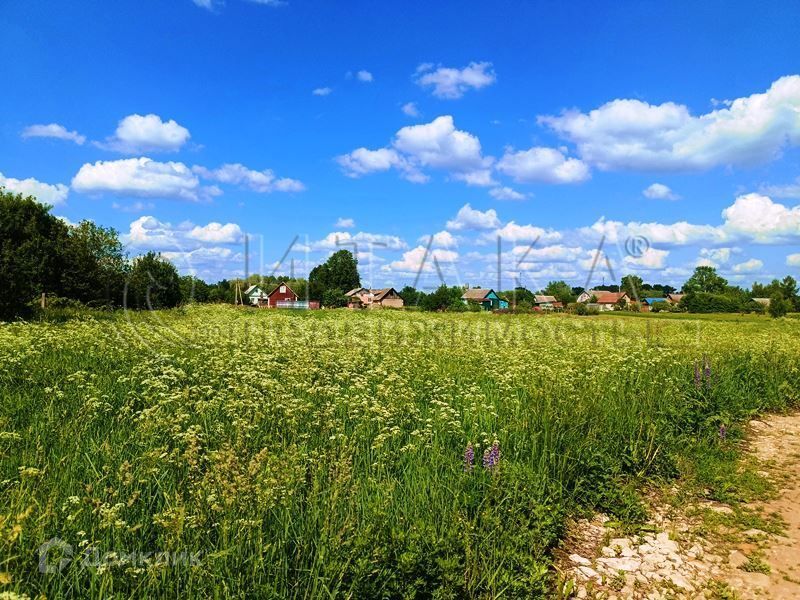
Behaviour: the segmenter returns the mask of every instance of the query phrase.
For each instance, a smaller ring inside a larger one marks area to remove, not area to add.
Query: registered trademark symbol
[[[643,236],[629,236],[625,242],[625,248],[628,255],[635,258],[642,257],[650,248],[649,240]]]

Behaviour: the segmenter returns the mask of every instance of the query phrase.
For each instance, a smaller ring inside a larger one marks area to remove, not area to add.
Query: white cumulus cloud
[[[203,242],[222,243],[237,243],[243,239],[243,233],[239,225],[232,223],[223,224],[216,222],[211,222],[204,226],[195,226],[188,234],[189,237]]]
[[[26,196],[34,196],[38,202],[55,206],[65,202],[69,193],[69,187],[61,183],[51,184],[41,182],[33,178],[19,179],[7,177],[0,173],[0,187],[5,187],[8,191]]]
[[[453,231],[468,230],[482,230],[498,228],[500,225],[500,221],[495,210],[491,209],[484,211],[473,209],[469,203],[460,208],[454,219],[447,221],[446,228]]]
[[[99,147],[123,153],[156,152],[176,152],[191,138],[190,131],[173,120],[163,121],[160,116],[153,114],[144,115],[132,114],[120,120],[114,135],[101,142],[96,143]]]
[[[517,201],[526,199],[528,196],[509,187],[496,187],[489,190],[489,195],[498,200],[513,200]]]
[[[439,248],[428,251],[426,247],[420,245],[408,251],[403,253],[402,259],[394,261],[383,267],[384,270],[406,273],[427,272],[434,272],[437,263],[441,266],[455,263],[459,257],[458,253],[454,251]]]
[[[789,266],[800,267],[800,253],[794,253],[786,256],[786,264]]]
[[[415,102],[408,102],[401,106],[402,112],[406,115],[412,117],[419,117],[420,113],[417,106]]]
[[[477,90],[490,85],[496,82],[496,76],[490,62],[473,62],[461,69],[440,66],[436,68],[427,62],[418,67],[416,75],[416,83],[423,88],[431,88],[434,96],[444,99],[459,99],[468,91],[473,89]]]
[[[320,87],[313,90],[312,91],[312,95],[319,96],[326,96],[332,93],[332,88],[328,87]]]
[[[567,157],[561,150],[547,147],[534,147],[520,152],[508,149],[497,165],[499,171],[512,177],[515,181],[525,183],[540,182],[557,184],[578,183],[585,181],[590,177],[589,167],[579,159]]]
[[[79,192],[91,194],[109,193],[114,195],[153,198],[163,197],[194,201],[207,200],[221,192],[216,187],[203,187],[198,178],[189,167],[179,162],[158,162],[146,157],[85,163],[72,180],[72,188]]]
[[[334,225],[337,228],[351,228],[355,227],[355,222],[353,218],[349,218],[339,217]]]
[[[200,166],[193,167],[193,171],[205,179],[211,180],[226,184],[238,185],[260,193],[285,192],[300,192],[305,190],[304,184],[297,180],[289,178],[277,178],[271,169],[256,171],[238,163],[233,164],[225,164],[217,169],[210,169]]]
[[[746,273],[751,273],[759,271],[763,266],[763,261],[753,258],[746,261],[737,264],[733,266],[733,272],[741,274]]]
[[[677,200],[680,197],[672,191],[668,186],[660,183],[653,183],[642,192],[644,196],[650,199]]]
[[[463,181],[470,185],[489,186],[495,184],[491,176],[492,158],[482,156],[480,140],[471,133],[456,129],[451,115],[439,116],[430,123],[402,127],[396,134],[391,146],[374,150],[359,148],[336,159],[348,177],[358,177],[374,172],[396,169],[408,180],[421,183],[429,179],[421,170],[426,167],[445,171],[454,179]]]
[[[87,138],[76,131],[70,131],[62,125],[54,123],[49,124],[39,124],[31,125],[25,128],[22,133],[22,138],[52,138],[71,141],[79,145],[83,145]]]
[[[696,116],[692,115],[687,106],[671,102],[654,105],[635,99],[619,99],[611,101],[587,113],[571,110],[557,116],[540,116],[539,122],[547,125],[562,136],[576,144],[580,156],[584,161],[605,170],[679,171],[706,170],[717,166],[758,164],[776,158],[785,147],[800,145],[800,76],[792,75],[777,79],[767,91],[726,102],[724,107]]]

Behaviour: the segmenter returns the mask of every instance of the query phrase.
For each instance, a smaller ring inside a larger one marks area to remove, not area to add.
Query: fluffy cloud
[[[52,138],[71,141],[79,145],[83,145],[87,138],[76,131],[70,131],[60,124],[50,123],[52,124],[37,124],[26,127],[21,134],[24,139],[37,137],[46,138]]]
[[[710,266],[716,268],[729,262],[733,253],[738,252],[739,248],[722,247],[718,248],[700,248],[700,255],[697,262],[697,266]]]
[[[155,152],[176,152],[191,138],[189,130],[178,124],[175,120],[163,121],[158,115],[152,114],[144,115],[135,114],[124,117],[119,123],[114,135],[103,142],[96,143],[102,148],[124,153]]]
[[[515,242],[534,242],[538,241],[545,242],[555,241],[559,240],[562,236],[560,232],[531,225],[520,225],[511,220],[505,225],[490,232],[485,233],[481,238],[485,241],[493,241],[499,238],[504,241]]]
[[[407,248],[407,244],[398,236],[382,234],[376,234],[364,232],[359,232],[355,234],[344,231],[330,232],[325,238],[311,243],[309,249],[314,250],[334,250],[357,248],[359,251],[365,248],[375,247],[384,248],[391,250],[398,250]]]
[[[664,268],[666,259],[669,255],[669,251],[652,248],[647,248],[638,256],[626,255],[623,260],[624,264],[629,267],[634,268],[650,270],[660,269]]]
[[[496,187],[489,190],[489,195],[498,200],[513,200],[517,201],[526,199],[527,195],[521,193],[509,187]]]
[[[458,212],[455,218],[447,222],[446,228],[453,231],[468,230],[482,230],[498,228],[500,225],[500,221],[495,210],[491,209],[483,212],[472,208],[470,204],[465,204]]]
[[[751,273],[759,271],[763,267],[763,263],[761,260],[753,258],[733,266],[733,272],[739,274],[747,273]]]
[[[193,201],[202,201],[220,193],[215,187],[202,187],[198,178],[189,167],[179,162],[157,162],[145,157],[108,161],[98,161],[93,164],[87,163],[82,166],[71,182],[73,189],[79,192],[94,194],[110,193],[116,195],[150,198],[165,197]]]
[[[579,183],[589,179],[590,175],[588,166],[580,160],[566,157],[564,153],[558,149],[543,147],[534,147],[528,150],[518,151],[509,148],[497,165],[498,170],[512,177],[515,181],[525,183],[540,182],[557,184],[572,183]]]
[[[222,183],[242,186],[259,193],[284,192],[298,192],[306,190],[304,184],[298,180],[287,178],[277,178],[271,169],[260,171],[250,169],[241,164],[226,164],[217,169],[212,170],[199,166],[192,167],[194,172],[204,178]]]
[[[796,267],[800,267],[800,253],[794,253],[786,256],[786,265]]]
[[[394,261],[383,267],[386,270],[406,273],[431,272],[435,270],[437,262],[440,266],[454,263],[458,260],[459,256],[457,252],[443,249],[433,249],[429,251],[423,246],[418,246],[413,249],[405,252],[400,260]]]
[[[204,227],[198,226],[194,227],[188,234],[189,237],[203,242],[218,243],[239,243],[243,238],[243,233],[238,224],[231,223],[223,224],[216,222],[211,222]]]
[[[755,193],[751,193],[738,197],[732,206],[725,209],[722,214],[725,221],[725,229],[733,235],[739,235],[760,243],[777,243],[800,239],[800,206],[789,208],[781,204],[773,202],[769,197]]]
[[[779,198],[800,199],[800,176],[793,183],[782,185],[768,185],[762,186],[760,191],[764,194],[773,197]]]
[[[373,82],[373,77],[372,73],[366,70],[359,70],[356,74],[356,80],[363,82]]]
[[[21,194],[25,196],[34,196],[38,202],[55,206],[61,204],[66,201],[69,193],[69,187],[63,184],[48,184],[37,180],[33,178],[28,178],[23,180],[7,177],[0,173],[0,187],[5,187],[8,191]]]
[[[421,243],[426,245],[430,243],[433,246],[447,248],[456,246],[458,242],[457,238],[447,231],[443,230],[432,235],[434,236],[427,235],[421,236],[418,241]]]
[[[351,218],[347,218],[339,217],[334,225],[334,226],[338,228],[351,228],[355,227],[355,220]]]
[[[524,270],[522,266],[527,263],[556,263],[573,262],[579,259],[585,251],[580,247],[575,247],[558,244],[554,245],[540,247],[524,245],[514,247],[511,253],[513,260],[517,262],[516,268]]]
[[[721,228],[709,225],[696,225],[684,221],[671,224],[630,222],[626,224],[618,221],[600,220],[589,227],[583,227],[578,230],[579,235],[593,239],[600,239],[603,235],[608,243],[624,243],[628,238],[643,237],[652,244],[667,245],[687,245],[697,243],[720,243],[725,241],[729,238]]]
[[[435,119],[431,123],[404,127],[397,132],[393,145],[396,149],[409,157],[412,162],[418,162],[421,166],[447,170],[457,176],[467,179],[471,177],[477,178],[488,172],[492,160],[481,156],[481,144],[477,137],[465,131],[456,130],[452,116],[446,115]]]
[[[538,120],[577,145],[582,160],[606,170],[635,170],[658,171],[703,170],[722,165],[750,165],[774,159],[787,146],[800,145],[800,76],[794,75],[778,79],[764,92],[726,102],[725,107],[694,117],[685,105],[668,102],[656,106],[635,99],[617,99],[587,113],[568,111],[559,116],[541,116]]]
[[[342,168],[346,176],[356,178],[375,172],[387,171],[393,168],[399,170],[404,178],[415,183],[425,183],[429,178],[420,172],[395,150],[390,148],[382,148],[375,150],[371,150],[361,147],[345,155],[338,156],[336,160]]]
[[[415,102],[408,102],[401,107],[402,112],[406,115],[412,117],[419,117],[420,113],[417,106]]]
[[[490,62],[473,62],[461,69],[442,67],[434,68],[434,65],[427,63],[420,65],[417,70],[416,83],[423,88],[432,88],[434,96],[445,99],[457,99],[463,96],[466,91],[473,89],[479,89],[490,85],[496,82],[496,77]]]
[[[470,133],[456,129],[452,116],[446,115],[435,119],[430,123],[403,127],[396,134],[391,146],[374,150],[359,148],[348,154],[336,158],[348,177],[358,177],[373,172],[384,171],[394,168],[400,171],[405,178],[415,182],[425,182],[428,178],[419,169],[426,167],[444,170],[452,177],[472,185],[493,185],[491,174],[492,159],[482,157],[480,140]]]
[[[316,88],[312,91],[312,95],[319,96],[326,96],[332,93],[332,88],[328,87],[319,87],[321,88]]]
[[[653,183],[642,192],[644,196],[650,199],[677,200],[680,197],[672,191],[668,186],[660,183]]]

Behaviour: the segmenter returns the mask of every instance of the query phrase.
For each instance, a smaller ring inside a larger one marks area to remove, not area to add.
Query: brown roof
[[[351,297],[363,291],[367,291],[366,288],[362,287],[358,287],[351,290],[346,293],[345,296],[350,297]]]
[[[481,300],[485,299],[488,294],[494,290],[486,288],[472,288],[465,290],[461,298],[468,300]]]
[[[598,304],[613,304],[619,301],[623,297],[627,298],[627,292],[617,292],[597,291],[593,291],[592,295],[596,297]]]
[[[667,297],[669,300],[677,303],[678,302],[682,299],[685,294],[680,294],[670,293],[672,294],[667,294]]]
[[[536,303],[553,303],[557,302],[557,300],[554,296],[548,295],[535,295],[534,298]]]
[[[393,287],[389,287],[391,288],[377,289],[370,290],[373,295],[373,301],[381,301],[388,294],[393,291],[397,294]]]

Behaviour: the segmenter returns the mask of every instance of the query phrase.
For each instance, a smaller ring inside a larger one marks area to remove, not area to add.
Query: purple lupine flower
[[[483,467],[488,470],[491,470],[497,466],[499,462],[500,456],[499,442],[495,441],[491,447],[484,452],[483,461]]]
[[[704,368],[703,373],[706,383],[710,383],[711,373],[711,365],[710,360],[706,354],[703,358],[704,364]]]
[[[697,389],[701,388],[702,383],[701,372],[697,361],[695,361],[694,366],[694,384]]]
[[[725,424],[721,424],[719,428],[719,436],[720,440],[724,442],[726,440],[727,434],[727,429]]]
[[[467,473],[474,469],[474,449],[472,444],[468,443],[465,450],[464,455],[464,469]]]

